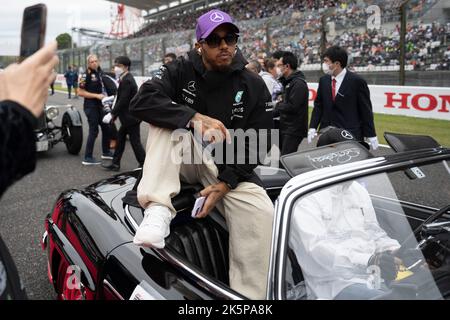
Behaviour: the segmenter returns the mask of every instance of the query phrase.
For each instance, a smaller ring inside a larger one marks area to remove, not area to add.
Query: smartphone
[[[45,41],[46,28],[47,14],[47,8],[45,4],[37,4],[24,9],[22,24],[21,35],[20,60],[21,61],[30,56],[40,49],[44,45]]]
[[[202,209],[206,199],[206,197],[202,196],[200,198],[199,196],[196,200],[192,211],[191,214],[191,215],[194,219]]]

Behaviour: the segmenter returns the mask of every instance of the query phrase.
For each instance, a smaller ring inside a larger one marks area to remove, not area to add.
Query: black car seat
[[[208,217],[207,219],[193,219],[192,223],[184,224],[176,224],[172,226],[171,234],[166,240],[166,248],[175,252],[200,269],[206,274],[228,285],[229,283],[228,271],[229,267],[228,250],[228,232],[221,227],[221,226]]]

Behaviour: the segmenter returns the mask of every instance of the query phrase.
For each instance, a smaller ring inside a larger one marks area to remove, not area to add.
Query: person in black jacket
[[[316,135],[317,129],[332,126],[350,131],[357,140],[362,141],[366,138],[370,143],[373,150],[378,149],[378,140],[376,134],[369,89],[365,80],[358,75],[346,69],[348,57],[346,52],[342,47],[334,46],[327,49],[323,55],[323,69],[326,75],[320,78],[316,97],[310,123],[310,128],[308,132],[308,142],[309,144]]]
[[[297,151],[297,150],[303,138],[307,136],[308,122],[308,97],[309,93],[307,84],[303,73],[297,69],[298,65],[298,59],[292,52],[284,52],[281,59],[277,63],[277,67],[281,69],[282,77],[280,80],[284,88],[284,93],[280,102],[276,104],[274,116],[280,115],[281,156]]]
[[[102,159],[112,159],[113,155],[110,149],[110,127],[106,124],[102,123],[103,113],[103,108],[102,101],[106,94],[106,90],[104,86],[102,78],[103,72],[99,66],[99,62],[97,56],[91,53],[87,58],[88,67],[86,71],[81,77],[79,83],[79,96],[84,97],[84,111],[88,121],[89,129],[88,138],[86,144],[85,155],[82,164],[85,165],[98,165],[102,163],[93,156],[93,151],[96,139],[98,135],[100,125],[102,132]]]
[[[37,120],[43,110],[48,94],[48,88],[55,79],[53,68],[58,62],[56,55],[56,41],[45,47],[19,65],[13,64],[0,73],[0,196],[4,193],[8,186],[30,172],[34,171],[36,160],[36,152],[34,128],[37,124]],[[34,77],[28,77],[31,73]]]
[[[36,54],[25,60],[19,65],[13,64],[0,73],[0,198],[10,185],[25,175],[33,171],[36,164],[36,146],[34,129],[37,124],[37,120],[43,110],[48,94],[48,87],[55,81],[56,75],[52,69],[59,63],[56,54],[56,41],[39,50]],[[25,290],[20,280],[18,273],[11,256],[0,236],[0,300],[10,300],[15,299],[22,300],[27,298]]]
[[[200,17],[197,22],[196,33],[197,42],[194,50],[190,51],[187,59],[180,58],[168,65],[163,66],[160,74],[143,84],[131,103],[130,110],[132,114],[150,124],[143,175],[137,191],[139,204],[145,209],[145,216],[135,235],[134,243],[143,246],[164,248],[164,238],[170,234],[170,222],[176,213],[170,199],[180,192],[180,178],[186,182],[203,184],[204,188],[199,194],[207,199],[196,218],[203,218],[216,206],[226,219],[229,230],[230,285],[235,290],[253,299],[265,298],[273,214],[273,205],[253,170],[259,164],[253,156],[259,152],[260,139],[237,139],[231,129],[264,135],[273,127],[271,97],[262,79],[245,68],[246,62],[237,46],[239,28],[234,25],[230,16],[220,10],[211,10]],[[216,152],[213,160],[202,147],[202,142],[213,142]],[[219,156],[220,146],[226,151]],[[195,128],[194,133],[190,132],[188,128]]]
[[[119,117],[121,124],[121,126],[118,132],[118,144],[113,156],[112,164],[104,168],[115,171],[120,170],[120,164],[123,153],[125,149],[126,136],[129,135],[131,145],[136,158],[141,168],[143,166],[145,158],[145,151],[141,143],[140,130],[140,125],[141,121],[131,115],[129,111],[129,106],[131,100],[137,92],[137,85],[133,76],[129,71],[131,64],[130,58],[124,56],[120,56],[115,59],[115,72],[119,77],[119,85],[115,104],[111,112],[106,115],[103,119],[103,123],[109,123]]]

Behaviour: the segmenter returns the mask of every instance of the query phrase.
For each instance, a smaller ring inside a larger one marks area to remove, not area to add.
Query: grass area
[[[446,147],[450,147],[450,121],[444,120],[427,119],[421,118],[403,116],[380,114],[374,114],[374,118],[377,135],[380,143],[387,144],[383,136],[384,132],[390,132],[408,134],[428,135],[433,137],[437,142]],[[309,116],[311,117],[312,108],[309,108]]]
[[[64,88],[60,85],[56,85],[55,83],[54,88],[56,90],[67,92],[67,88]]]
[[[432,137],[443,146],[450,147],[450,121],[444,120],[428,119],[411,117],[380,114],[374,114],[376,130],[380,141],[380,143],[386,143],[383,136],[384,131],[408,134],[413,134],[428,135]]]

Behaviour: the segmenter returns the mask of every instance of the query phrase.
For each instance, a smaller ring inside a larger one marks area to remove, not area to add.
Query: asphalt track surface
[[[76,156],[68,154],[65,146],[62,142],[49,151],[38,154],[36,170],[13,185],[0,200],[0,232],[14,259],[30,299],[55,299],[56,295],[47,277],[46,254],[41,250],[40,240],[44,231],[44,218],[51,210],[56,199],[61,192],[70,188],[83,188],[94,182],[109,177],[114,174],[104,169],[100,166],[83,166],[81,163],[84,152],[88,129],[86,119],[82,107],[83,100],[68,100],[65,94],[57,93],[49,98],[48,104],[73,104],[81,112],[83,119],[83,133],[84,143],[80,154]],[[121,165],[121,171],[127,171],[136,168],[137,163],[128,141]],[[94,150],[94,156],[100,158],[101,153],[100,138],[99,134]],[[144,123],[141,127],[141,135],[144,146],[147,138],[147,127]],[[381,148],[374,154],[378,155],[390,153],[390,149]],[[302,142],[301,149],[306,147],[305,141]],[[60,125],[60,118],[54,122]]]

